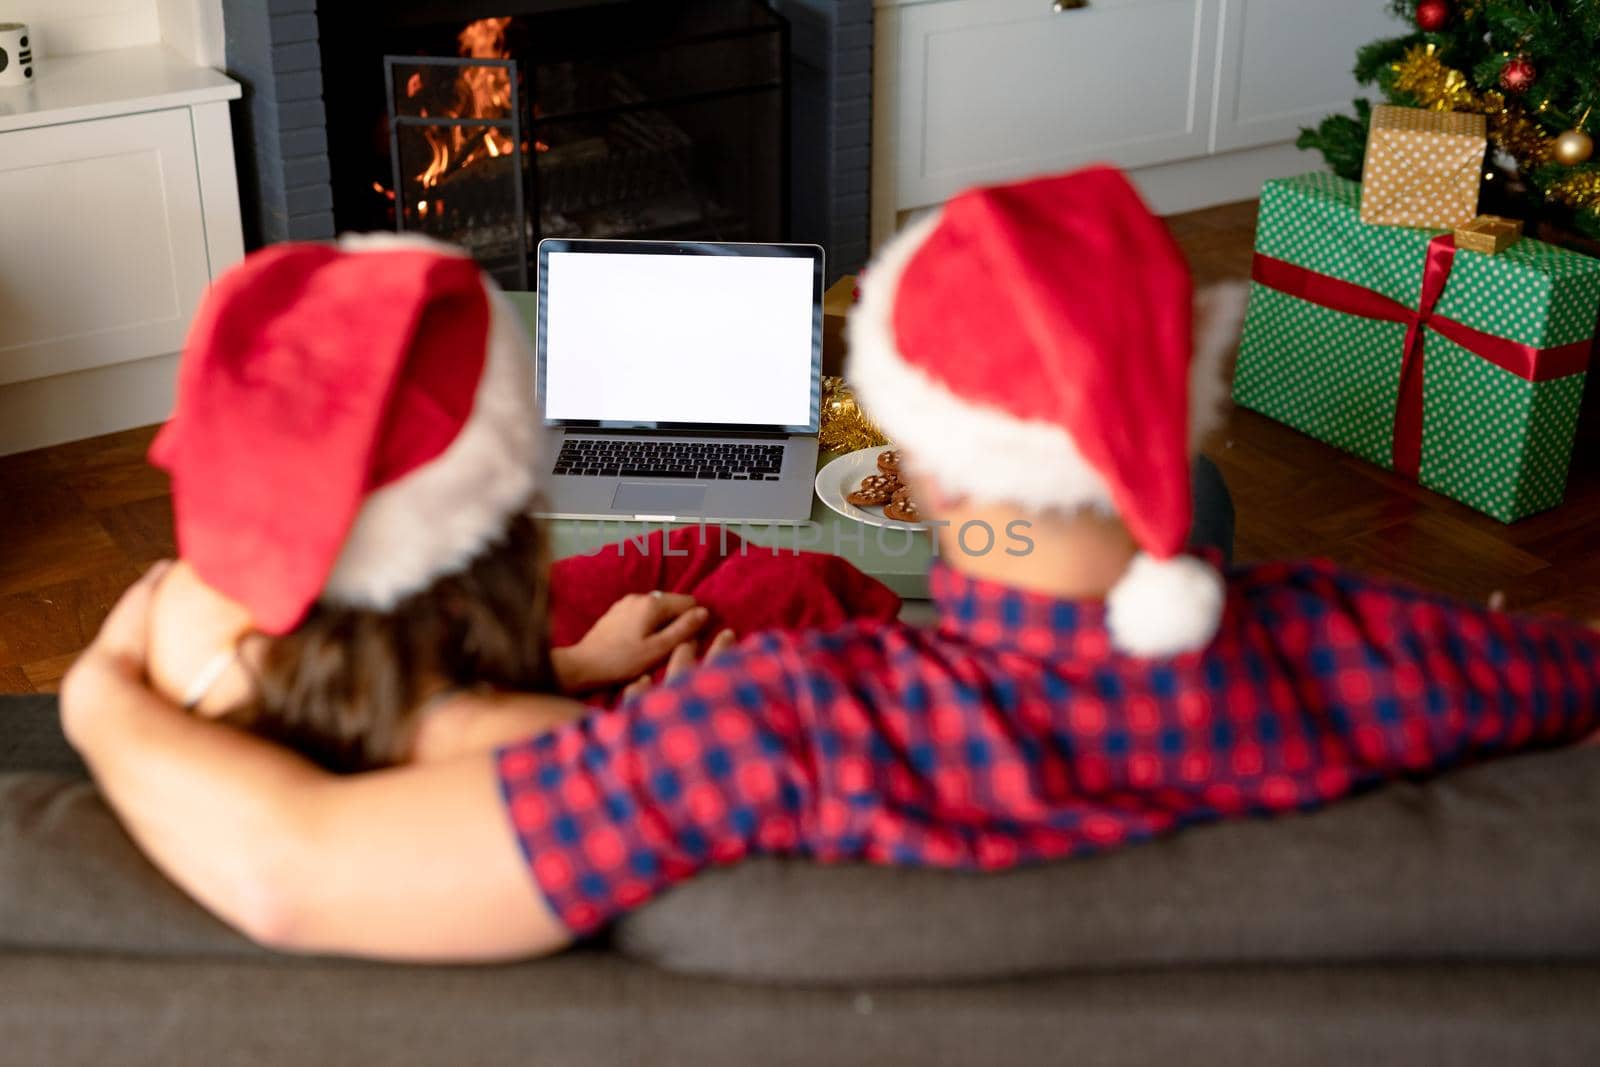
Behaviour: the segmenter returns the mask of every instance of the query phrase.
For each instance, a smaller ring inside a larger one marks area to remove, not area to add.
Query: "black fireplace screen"
[[[398,230],[419,231],[465,248],[504,288],[528,288],[528,236],[524,208],[524,174],[517,69],[515,61],[386,56],[385,63],[388,96],[392,189],[397,192],[394,210]]]
[[[342,228],[389,228],[423,232],[464,246],[508,288],[527,288],[529,257],[539,238],[581,236],[627,239],[785,240],[788,236],[787,26],[761,2],[707,2],[606,4],[553,13],[488,17],[393,31],[382,59],[386,113],[376,116],[386,137],[350,137],[335,168],[336,211]],[[363,179],[340,182],[354,170],[351,157],[365,158]]]

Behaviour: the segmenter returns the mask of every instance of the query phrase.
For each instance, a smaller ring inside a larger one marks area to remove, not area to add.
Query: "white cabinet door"
[[[1292,140],[1301,127],[1315,124],[1332,111],[1349,111],[1352,98],[1374,93],[1359,86],[1351,73],[1358,47],[1376,39],[1404,34],[1409,29],[1389,12],[1387,0],[1223,0],[1212,150],[1222,151]]]
[[[1209,134],[1216,0],[1092,0],[1086,8],[1055,13],[1050,0],[947,0],[883,10],[890,32],[880,46],[890,48],[891,90],[897,207],[903,208],[939,202],[965,186],[1105,159],[1129,167],[1206,153]]]
[[[175,352],[181,348],[188,321],[210,279],[190,111],[178,109],[0,133],[0,385]]]

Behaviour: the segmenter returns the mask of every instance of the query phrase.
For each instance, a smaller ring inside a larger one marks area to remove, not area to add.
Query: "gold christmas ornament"
[[[848,452],[889,443],[888,439],[863,412],[852,390],[841,377],[829,375],[821,379],[819,444],[827,451]]]
[[[1573,166],[1588,161],[1593,154],[1594,144],[1592,137],[1583,131],[1576,128],[1562,132],[1555,140],[1553,155],[1558,162],[1568,166]]]

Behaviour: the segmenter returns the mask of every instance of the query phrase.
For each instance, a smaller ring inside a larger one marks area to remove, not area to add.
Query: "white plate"
[[[874,526],[914,530],[930,529],[926,524],[902,522],[886,518],[880,508],[868,509],[851,504],[844,498],[859,487],[863,479],[869,475],[879,473],[876,457],[893,446],[879,446],[862,449],[839,457],[826,464],[818,473],[815,482],[816,494],[825,505],[842,516]]]

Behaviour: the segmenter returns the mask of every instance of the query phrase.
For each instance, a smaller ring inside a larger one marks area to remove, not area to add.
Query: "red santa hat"
[[[1243,311],[1243,287],[1205,294],[1209,307],[1197,337],[1190,279],[1181,251],[1121,172],[1098,166],[1069,174],[965,192],[885,245],[862,280],[862,299],[849,320],[849,376],[870,416],[949,494],[977,501],[1017,504],[1034,511],[1099,509],[1119,515],[1141,550],[1108,597],[1108,623],[1115,646],[1131,655],[1165,656],[1206,646],[1216,631],[1223,604],[1221,577],[1205,562],[1182,554],[1192,519],[1191,458],[1201,438],[1218,424],[1227,391],[1220,370]]]
[[[261,632],[278,635],[292,630],[316,601],[383,611],[465,565],[500,538],[534,491],[538,427],[533,398],[531,347],[518,313],[469,258],[456,249],[418,237],[377,234],[344,238],[338,245],[282,244],[255,254],[216,282],[196,316],[181,361],[175,412],[152,446],[151,459],[170,472],[179,550],[204,581],[244,606]]]

